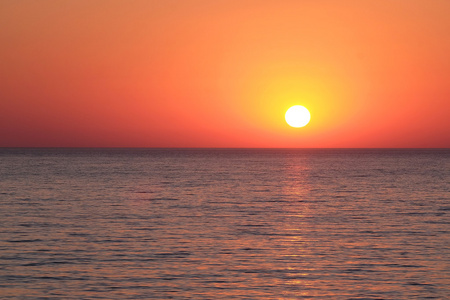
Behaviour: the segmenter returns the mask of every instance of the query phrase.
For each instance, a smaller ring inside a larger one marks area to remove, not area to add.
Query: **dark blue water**
[[[3,299],[447,299],[450,294],[450,150],[323,150],[113,149],[0,149],[0,295]]]

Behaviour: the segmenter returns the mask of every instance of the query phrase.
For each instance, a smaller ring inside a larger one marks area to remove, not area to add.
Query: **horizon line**
[[[432,149],[441,150],[450,150],[450,147],[127,147],[91,146],[0,146],[0,149],[148,149],[163,150],[167,149],[190,150],[215,150],[243,150],[247,149],[272,150],[303,150],[332,149],[336,150],[339,149],[346,150],[344,149],[353,150],[363,149],[386,150],[434,150]]]

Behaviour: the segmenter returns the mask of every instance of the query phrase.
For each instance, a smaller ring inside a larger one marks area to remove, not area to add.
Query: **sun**
[[[299,105],[297,105],[290,107],[286,112],[285,117],[287,124],[291,126],[292,127],[298,128],[303,127],[309,123],[311,117],[309,112],[308,109],[303,106]]]

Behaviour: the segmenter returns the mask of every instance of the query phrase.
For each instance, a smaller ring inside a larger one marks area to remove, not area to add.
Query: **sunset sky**
[[[213,0],[65,0],[2,0],[0,7],[0,147],[356,147],[450,147],[450,1],[446,0]],[[285,123],[284,113],[292,105],[304,105],[311,112],[311,122],[303,128],[292,128]]]

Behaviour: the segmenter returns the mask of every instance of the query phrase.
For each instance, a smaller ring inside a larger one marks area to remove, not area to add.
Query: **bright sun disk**
[[[303,106],[299,105],[297,105],[290,107],[286,112],[285,117],[287,124],[291,126],[292,127],[298,128],[303,127],[309,123],[311,117],[309,112],[308,109]]]

